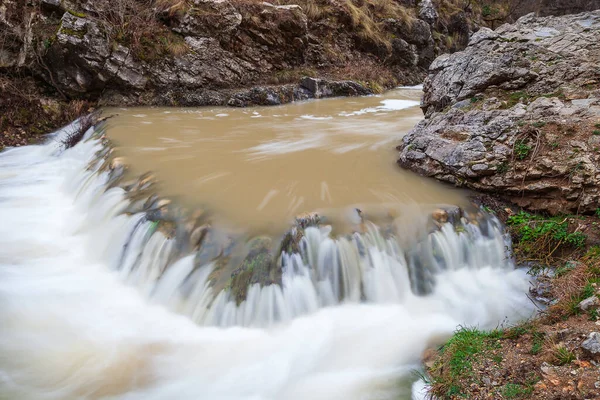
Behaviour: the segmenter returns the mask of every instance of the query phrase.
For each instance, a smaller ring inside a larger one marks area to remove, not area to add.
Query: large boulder
[[[600,199],[600,70],[600,11],[575,15],[539,18],[532,14],[522,17],[513,25],[506,24],[494,31],[483,28],[473,35],[465,51],[439,57],[432,63],[424,87],[422,107],[426,117],[404,138],[400,147],[399,165],[416,172],[458,185],[482,191],[498,193],[520,205],[535,210],[553,213],[576,212],[591,213],[597,210]]]

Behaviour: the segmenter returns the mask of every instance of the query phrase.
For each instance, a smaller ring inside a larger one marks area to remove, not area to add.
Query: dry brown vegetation
[[[14,76],[0,75],[0,134],[0,149],[9,146],[16,146],[25,145],[39,140],[41,134],[48,133],[72,121],[90,111],[91,104],[83,100],[76,100],[68,102],[59,101],[47,96],[40,92],[40,85],[28,76]]]

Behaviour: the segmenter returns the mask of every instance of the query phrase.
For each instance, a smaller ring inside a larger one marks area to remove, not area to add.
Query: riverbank
[[[528,270],[533,284],[529,295],[539,308],[538,316],[515,326],[501,324],[493,331],[485,331],[476,326],[462,326],[444,346],[425,355],[431,394],[440,399],[466,398],[475,399],[587,399],[600,397],[600,354],[598,313],[600,276],[600,213],[598,191],[600,184],[600,102],[600,78],[596,68],[600,53],[600,11],[559,17],[524,16],[514,24],[506,24],[494,31],[483,28],[474,35],[464,51],[440,57],[434,61],[424,85],[423,109],[426,117],[404,139],[400,147],[399,165],[424,175],[477,191],[476,196],[484,209],[495,214],[506,226],[512,238],[513,256],[517,265]]]
[[[66,125],[81,116],[88,114],[94,110],[102,107],[155,106],[175,106],[179,107],[194,106],[217,106],[242,107],[279,105],[299,101],[332,97],[364,96],[383,92],[383,88],[369,84],[346,80],[333,80],[303,76],[295,84],[256,86],[250,88],[232,89],[196,93],[194,98],[188,100],[184,96],[178,99],[162,100],[151,97],[140,99],[122,97],[102,100],[64,100],[44,92],[39,84],[31,77],[8,77],[0,75],[0,87],[3,95],[0,99],[0,148],[25,145],[37,142],[46,134]]]
[[[534,318],[515,325],[500,324],[495,330],[482,330],[476,326],[460,326],[453,337],[441,348],[427,351],[424,356],[429,394],[438,399],[591,399],[600,396],[598,369],[600,365],[600,351],[596,332],[600,332],[598,313],[600,289],[600,215],[590,216],[565,215],[553,217],[531,214],[496,198],[478,195],[476,200],[485,209],[493,213],[506,224],[511,235],[516,263],[527,270],[531,277],[530,299],[539,309]]]

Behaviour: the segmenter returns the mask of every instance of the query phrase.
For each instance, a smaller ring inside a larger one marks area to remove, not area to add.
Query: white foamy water
[[[210,263],[194,270],[193,254],[170,264],[173,243],[154,230],[142,214],[122,215],[127,203],[120,188],[105,190],[106,174],[86,169],[101,146],[97,140],[87,140],[61,153],[55,140],[43,145],[8,150],[0,154],[0,390],[1,399],[409,399],[413,368],[419,368],[420,353],[428,346],[441,343],[460,324],[488,327],[529,315],[533,308],[526,296],[528,277],[505,260],[502,238],[492,225],[485,236],[478,229],[456,232],[449,226],[431,236],[418,252],[404,254],[396,244],[373,230],[353,238],[333,238],[327,228],[307,230],[301,254],[282,255],[283,283],[262,288],[253,285],[245,301],[238,305],[224,292],[213,294],[205,282],[214,265]],[[418,253],[421,267],[418,271],[406,260]],[[419,283],[431,285],[424,296],[415,295]]]

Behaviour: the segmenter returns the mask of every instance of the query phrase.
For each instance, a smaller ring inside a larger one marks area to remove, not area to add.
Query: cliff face
[[[482,191],[497,193],[513,202],[530,209],[554,213],[595,213],[600,203],[600,72],[597,67],[600,60],[600,11],[559,17],[537,18],[533,14],[520,18],[515,25],[504,25],[495,31],[483,28],[474,35],[464,51],[439,57],[431,66],[424,87],[425,93],[422,104],[426,118],[405,137],[401,146],[399,164],[427,176]]]
[[[324,75],[329,77],[359,80],[376,91],[400,83],[418,83],[436,54],[466,41],[474,26],[470,23],[469,10],[456,9],[451,25],[439,22],[437,14],[419,17],[419,8],[410,2],[404,5],[393,1],[304,0],[297,4],[278,4],[241,0],[118,0],[78,1],[34,0],[24,5],[22,1],[10,0],[3,3],[0,14],[5,44],[0,55],[0,68],[5,71],[26,70],[44,81],[65,98],[103,99],[107,103],[166,104],[226,104],[225,90],[256,85],[296,83],[302,76]],[[455,44],[441,39],[442,35],[456,37]]]

